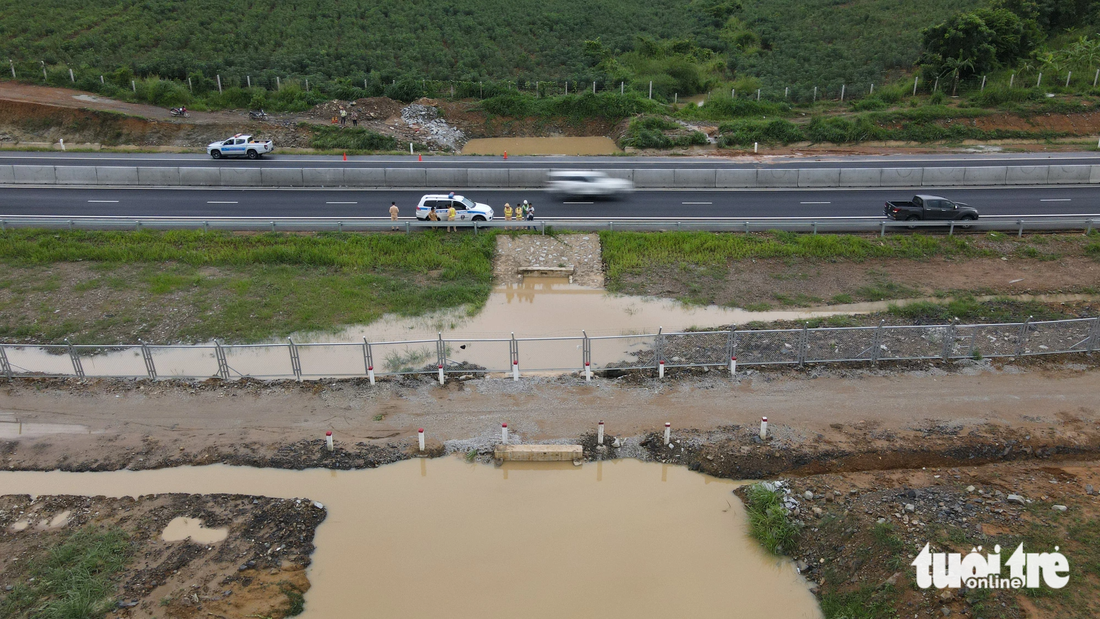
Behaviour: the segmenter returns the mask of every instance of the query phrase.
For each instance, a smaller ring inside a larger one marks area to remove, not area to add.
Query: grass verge
[[[789,554],[797,545],[799,534],[799,527],[789,516],[787,509],[783,506],[781,491],[763,483],[758,483],[748,487],[745,493],[746,501],[746,509],[749,517],[750,533],[765,549],[774,554]]]
[[[18,230],[0,233],[0,262],[6,266],[0,277],[0,339],[30,343],[59,342],[69,337],[74,343],[133,343],[139,337],[153,342],[204,341],[217,337],[232,342],[255,341],[302,331],[326,331],[345,325],[370,323],[389,311],[408,316],[465,305],[476,310],[484,304],[491,287],[493,235],[448,235],[439,231],[413,235],[287,234],[236,235],[225,233],[179,232],[71,232]]]
[[[87,526],[29,562],[25,577],[0,599],[0,616],[10,619],[95,619],[104,616],[113,606],[115,587],[111,579],[126,565],[129,558],[128,540],[124,532],[116,529],[99,530]]]

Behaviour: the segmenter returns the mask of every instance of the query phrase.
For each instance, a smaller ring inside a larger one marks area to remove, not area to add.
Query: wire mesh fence
[[[411,375],[555,373],[643,370],[702,367],[729,368],[734,358],[738,366],[786,365],[1021,357],[1065,353],[1091,353],[1100,349],[1100,317],[1019,323],[910,325],[700,331],[617,335],[526,338],[444,338],[386,342],[284,343],[233,345],[217,343],[201,345],[46,345],[0,344],[0,375],[9,379],[19,377],[233,379],[311,379]]]

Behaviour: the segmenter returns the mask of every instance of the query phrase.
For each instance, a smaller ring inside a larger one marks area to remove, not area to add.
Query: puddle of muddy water
[[[169,522],[162,533],[161,539],[170,542],[188,539],[197,544],[211,544],[223,541],[228,536],[228,528],[205,528],[201,519],[196,518],[178,517]]]
[[[506,152],[512,155],[600,155],[615,154],[621,152],[612,139],[602,136],[590,137],[549,137],[527,138],[491,138],[471,139],[462,147],[462,155],[502,155]]]
[[[292,471],[218,466],[104,473],[0,472],[0,494],[137,496],[158,493],[236,493],[288,498],[305,497],[323,503],[330,513],[317,532],[304,615],[308,618],[370,616],[524,617],[599,616],[603,617],[724,616],[805,619],[822,617],[815,600],[790,562],[766,555],[748,536],[742,505],[731,492],[737,483],[709,477],[679,467],[628,460],[584,464],[507,464],[500,468],[444,457],[436,460],[413,460],[365,471]]]
[[[17,419],[13,414],[0,412],[0,439],[9,439],[35,437],[57,434],[83,434],[92,433],[88,426],[72,424],[28,423]]]

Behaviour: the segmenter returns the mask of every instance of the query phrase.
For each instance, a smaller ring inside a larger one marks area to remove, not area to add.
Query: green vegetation
[[[707,142],[706,135],[698,131],[692,131],[686,134],[684,127],[663,117],[653,116],[647,116],[632,120],[625,137],[620,141],[620,145],[638,148],[677,148],[703,144]],[[668,135],[669,131],[677,133]]]
[[[311,128],[310,148],[326,150],[361,151],[373,151],[396,150],[398,146],[395,137],[387,136],[365,129],[357,128],[344,128],[325,126],[316,126]]]
[[[138,338],[155,341],[206,341],[217,336],[231,342],[256,341],[300,331],[325,331],[344,325],[368,323],[389,312],[411,315],[466,305],[474,312],[486,301],[490,288],[494,235],[449,235],[437,231],[413,235],[320,234],[312,236],[275,234],[249,235],[191,232],[68,232],[23,230],[0,233],[0,260],[6,267],[0,279],[7,295],[0,297],[0,337],[13,341],[57,342],[69,337],[76,343],[131,343]],[[63,286],[70,294],[55,294]]]
[[[763,483],[756,483],[746,489],[746,509],[749,518],[750,534],[770,552],[777,554],[784,554],[793,551],[798,541],[800,527],[794,523],[782,503],[782,491],[774,489]]]
[[[511,91],[483,100],[480,105],[481,109],[490,114],[500,116],[525,117],[533,116],[546,117],[562,117],[572,119],[595,118],[617,119],[640,113],[658,111],[661,107],[656,103],[635,93],[621,94],[614,92],[590,93],[574,94],[539,98],[531,94]]]
[[[898,617],[897,610],[897,595],[892,586],[887,586],[880,589],[872,586],[866,586],[854,591],[841,593],[837,592],[830,592],[822,595],[821,608],[826,619],[888,619]]]
[[[129,561],[128,537],[122,532],[114,529],[103,530],[87,527],[76,532],[44,553],[32,558],[26,568],[25,577],[11,580],[14,584],[12,590],[0,597],[0,616],[11,619],[98,619],[112,609],[116,590],[113,578]],[[8,570],[17,569],[14,563]]]
[[[900,306],[891,306],[886,313],[890,315],[906,319],[918,324],[943,324],[956,319],[964,323],[997,322],[1016,322],[1025,320],[1030,316],[1034,320],[1057,320],[1073,317],[1072,315],[1039,302],[1004,299],[994,301],[980,302],[970,296],[964,296],[946,303],[921,302]]]

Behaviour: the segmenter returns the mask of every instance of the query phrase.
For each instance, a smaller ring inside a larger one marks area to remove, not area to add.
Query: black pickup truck
[[[939,196],[927,195],[915,195],[911,201],[886,201],[884,213],[887,218],[902,221],[931,220],[949,220],[970,221],[978,219],[978,211],[972,207],[962,203],[957,203]]]

